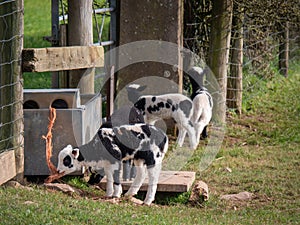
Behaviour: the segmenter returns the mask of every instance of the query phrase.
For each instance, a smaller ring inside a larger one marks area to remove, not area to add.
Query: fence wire
[[[11,0],[9,1],[2,1],[0,4],[0,154],[6,151],[14,150],[23,147],[23,131],[22,126],[23,122],[22,105],[22,83],[20,66],[21,64],[21,48],[23,36],[22,22],[23,10],[24,12],[22,1],[18,0]]]
[[[277,72],[285,76],[288,75],[288,63],[296,62],[300,60],[300,30],[299,23],[300,19],[299,10],[299,6],[294,6],[293,10],[285,6],[292,3],[285,1],[281,1],[281,5],[277,1],[273,2],[269,2],[234,0],[233,5],[231,36],[229,55],[227,79],[227,108],[235,110],[242,106],[236,104],[238,96],[242,97],[242,93],[251,92],[255,87],[259,87],[260,83],[268,79],[272,79]],[[193,0],[186,0],[184,11],[184,46],[200,56],[201,59],[208,63],[209,51],[209,44],[212,16],[212,1],[203,0],[199,1]],[[242,72],[238,78],[236,72],[239,66]],[[236,54],[243,54],[237,61]],[[284,54],[288,55],[288,61],[285,62]],[[241,81],[241,85],[236,84]],[[264,4],[266,8],[262,7]]]

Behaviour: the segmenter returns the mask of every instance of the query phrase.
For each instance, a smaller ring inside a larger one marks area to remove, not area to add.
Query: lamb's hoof
[[[113,196],[106,196],[102,197],[104,200],[114,199],[113,198]]]
[[[178,148],[182,148],[183,144],[177,144],[176,143],[175,148],[180,147]]]
[[[204,140],[208,138],[208,137],[207,133],[206,135],[201,134],[200,139],[200,140]]]
[[[147,206],[151,206],[151,203],[142,202],[144,203],[141,205]]]
[[[116,195],[112,196],[112,198],[120,198],[120,196],[119,195]]]
[[[196,150],[198,146],[199,145],[194,145],[189,148],[192,150]]]
[[[152,203],[154,200],[155,199],[151,200],[147,200],[145,199],[143,203],[143,205],[148,206],[154,205]]]

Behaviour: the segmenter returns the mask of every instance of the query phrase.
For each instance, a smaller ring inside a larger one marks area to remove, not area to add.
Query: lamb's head
[[[142,86],[138,84],[131,84],[127,86],[126,89],[128,93],[128,100],[133,103],[135,103],[142,94],[142,90],[143,91],[145,90],[147,86]]]
[[[70,145],[67,145],[66,147],[59,152],[58,159],[58,164],[57,169],[59,173],[65,172],[64,173],[65,175],[76,171],[80,171],[82,167],[80,161],[81,163],[84,159],[80,152],[78,148],[74,148]]]

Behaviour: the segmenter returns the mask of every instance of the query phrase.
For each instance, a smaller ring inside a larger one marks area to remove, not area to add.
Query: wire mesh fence
[[[0,84],[0,172],[0,184],[1,184],[15,177],[18,182],[23,180],[24,165],[23,130],[23,108],[22,103],[23,89],[21,75],[21,55],[23,39],[23,0],[9,0],[0,2]]]
[[[270,2],[235,0],[233,2],[231,36],[229,55],[227,79],[227,108],[240,111],[242,106],[242,94],[246,92],[250,92],[254,87],[259,85],[259,81],[273,78],[277,72],[284,76],[288,76],[289,63],[299,61],[300,54],[299,47],[300,43],[299,28],[299,23],[300,19],[299,12],[299,4],[293,1],[272,1]],[[212,16],[213,5],[211,1],[190,1],[185,1],[184,34],[184,46],[197,54],[207,63],[210,54],[209,49],[211,26],[212,20],[217,19]],[[249,79],[255,80],[255,82],[249,81]]]
[[[22,89],[21,68],[20,69],[21,61],[21,53],[23,33],[22,25],[23,7],[22,1],[16,0],[11,0],[9,1],[2,1],[0,4],[0,53],[0,120],[0,153],[11,150],[17,150],[23,147],[23,132],[22,95]]]

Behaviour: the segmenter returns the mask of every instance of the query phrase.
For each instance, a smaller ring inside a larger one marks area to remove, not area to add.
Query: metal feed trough
[[[24,175],[28,176],[35,175],[49,175],[49,170],[47,166],[46,159],[45,140],[41,137],[47,134],[49,111],[49,105],[56,109],[57,117],[52,131],[53,153],[51,160],[56,167],[57,163],[57,157],[60,150],[68,144],[75,146],[79,146],[86,143],[91,140],[96,133],[101,124],[102,119],[101,106],[101,95],[84,95],[80,94],[79,89],[24,89],[24,146],[25,164]]]

